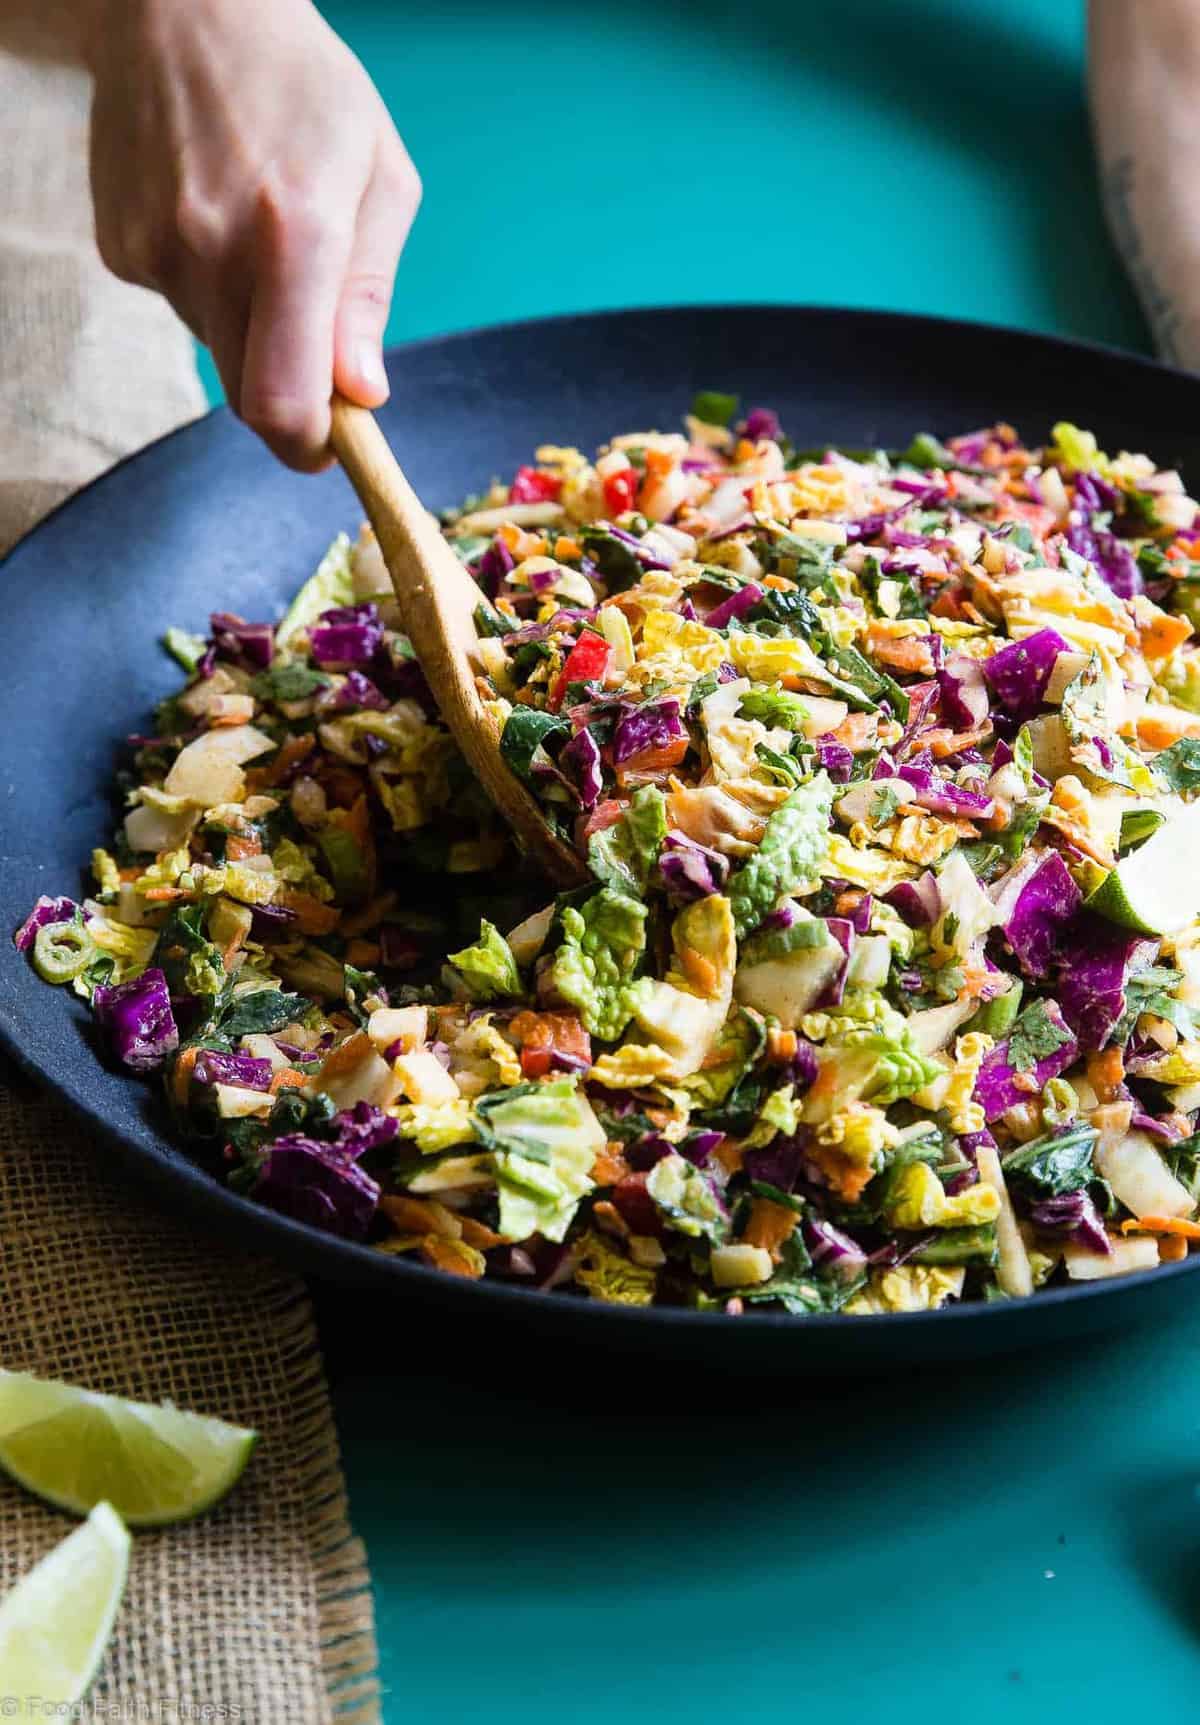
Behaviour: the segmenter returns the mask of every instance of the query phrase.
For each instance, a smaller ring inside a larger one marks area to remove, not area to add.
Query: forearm
[[[1102,194],[1112,236],[1141,301],[1163,359],[1200,370],[1200,4],[1187,0],[1089,0],[1089,77],[1092,119]]]

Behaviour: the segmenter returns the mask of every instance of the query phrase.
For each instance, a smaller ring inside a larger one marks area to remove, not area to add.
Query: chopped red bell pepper
[[[515,503],[527,503],[549,501],[556,501],[560,496],[563,482],[560,476],[543,472],[529,466],[523,466],[518,469],[510,488],[509,501]]]
[[[520,1050],[520,1064],[524,1078],[528,1080],[540,1079],[551,1071],[553,1064],[553,1050],[549,1047],[534,1047],[526,1046]]]
[[[630,466],[610,474],[603,480],[603,491],[606,508],[610,516],[615,517],[632,509],[635,501],[639,480],[638,472]]]
[[[647,1189],[647,1173],[639,1171],[625,1176],[612,1189],[611,1198],[616,1208],[633,1233],[644,1236],[660,1236],[663,1231],[663,1221],[654,1200]]]
[[[549,704],[552,710],[558,710],[570,685],[602,679],[608,669],[612,648],[602,636],[590,631],[583,631],[572,647],[552,687]]]
[[[544,1077],[560,1063],[558,1056],[566,1057],[568,1065],[577,1061],[590,1065],[592,1058],[590,1037],[576,1014],[556,1011],[536,1013],[527,1010],[517,1014],[508,1027],[520,1045],[520,1058],[523,1074],[528,1080]]]

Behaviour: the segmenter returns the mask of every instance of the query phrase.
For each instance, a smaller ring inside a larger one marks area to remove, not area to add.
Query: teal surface
[[[375,1574],[388,1725],[595,1725],[881,1716],[895,1725],[1010,1725],[1037,1719],[1193,1721],[1200,1589],[1200,1388],[1193,1379],[1200,1329],[1194,1301],[1168,1329],[1116,1337],[1075,1351],[866,1385],[681,1382],[675,1413],[649,1410],[619,1358],[585,1362],[565,1407],[559,1390],[568,1361],[540,1358],[515,1333],[486,1365],[459,1344],[439,1360],[411,1339],[416,1314],[326,1293],[320,1301],[355,1521]],[[348,2],[325,7],[379,81],[425,179],[426,202],[403,267],[390,331],[393,340],[508,318],[628,303],[789,298],[956,313],[1141,347],[1145,332],[1105,242],[1094,196],[1082,85],[1082,0],[916,3],[620,5],[452,4],[420,11]]]

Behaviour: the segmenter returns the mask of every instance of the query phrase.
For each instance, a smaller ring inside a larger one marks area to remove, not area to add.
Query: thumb
[[[336,317],[334,343],[334,385],[342,394],[366,407],[378,406],[387,399],[389,388],[381,355],[398,261],[420,197],[419,183],[410,167],[411,186],[377,167],[360,204],[354,241]]]

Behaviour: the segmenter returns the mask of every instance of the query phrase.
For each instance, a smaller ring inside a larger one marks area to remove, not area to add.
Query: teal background
[[[1036,1719],[1193,1721],[1200,1589],[1200,1391],[1193,1379],[1200,1318],[1190,1303],[1170,1326],[1045,1355],[853,1386],[807,1380],[800,1337],[793,1383],[663,1378],[653,1400],[622,1360],[541,1358],[513,1332],[498,1351],[422,1337],[423,1314],[326,1291],[319,1299],[356,1526],[366,1539],[376,1586],[388,1725],[608,1725],[617,1719],[665,1725],[881,1715],[893,1725],[1010,1725]],[[323,8],[375,75],[425,180],[425,203],[402,267],[389,334],[393,341],[502,319],[605,306],[690,300],[794,299],[948,312],[1144,348],[1146,333],[1105,241],[1094,192],[1082,82],[1082,0],[803,4],[707,0],[688,6],[451,3],[427,10],[346,2]]]

